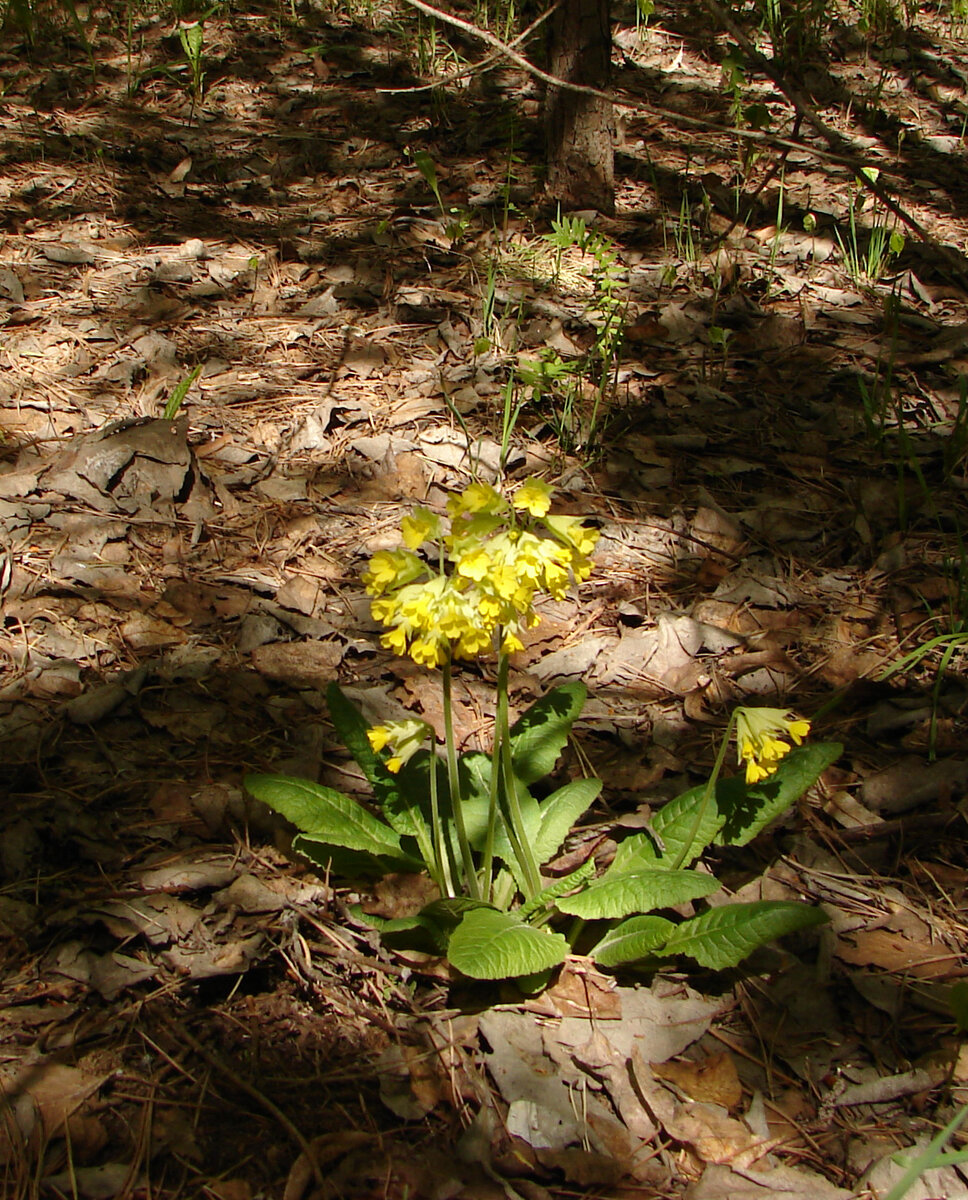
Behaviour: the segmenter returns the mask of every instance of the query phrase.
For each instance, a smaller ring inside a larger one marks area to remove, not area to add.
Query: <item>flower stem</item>
[[[693,825],[676,858],[672,865],[671,870],[679,870],[690,851],[701,827],[709,802],[713,795],[724,760],[736,719],[736,710],[734,710],[727,725],[712,771],[701,798]]]
[[[481,873],[485,898],[492,901],[494,841],[499,814],[499,805],[502,737],[500,716],[502,705],[507,709],[507,691],[509,668],[509,656],[502,653],[499,657],[496,712],[492,752],[489,794],[488,821]]]
[[[453,727],[452,694],[452,662],[449,655],[443,665],[443,700],[447,765],[452,817],[456,831],[468,890],[471,898],[479,900],[482,896],[471,849],[467,836],[460,790],[459,771]]]
[[[444,839],[440,815],[437,776],[438,758],[432,747],[429,762],[429,782],[434,864],[437,875],[437,882],[445,896],[452,897],[456,895],[451,875],[449,851]]]
[[[526,901],[541,892],[541,878],[524,823],[517,791],[517,782],[513,769],[509,722],[507,688],[507,655],[501,655],[501,664],[504,669],[503,689],[499,684],[496,721],[496,738],[500,743],[503,789],[507,808],[508,832],[517,859],[524,875],[527,889]]]

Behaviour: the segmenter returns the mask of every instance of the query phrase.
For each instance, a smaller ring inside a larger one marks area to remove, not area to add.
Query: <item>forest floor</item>
[[[617,216],[583,216],[614,243],[624,337],[602,404],[593,385],[551,386],[523,407],[509,469],[554,481],[561,509],[601,529],[593,577],[545,615],[512,669],[512,702],[519,707],[559,680],[584,679],[590,698],[576,738],[606,788],[583,833],[619,837],[667,800],[707,778],[731,708],[739,702],[791,706],[845,752],[778,829],[713,864],[732,895],[822,902],[831,922],[718,976],[678,963],[654,976],[604,975],[577,958],[540,998],[456,980],[440,962],[389,953],[347,907],[355,897],[286,858],[286,831],[241,790],[246,770],[280,771],[362,791],[328,721],[322,692],[336,678],[375,721],[408,709],[442,726],[434,677],[383,650],[359,578],[369,554],[394,542],[402,515],[471,479],[464,425],[485,471],[498,461],[503,388],[515,361],[579,364],[601,339],[602,293],[593,256],[574,247],[556,255],[539,208],[540,87],[504,65],[438,82],[481,48],[388,5],[217,10],[206,18],[197,95],[173,17],[78,5],[92,57],[69,31],[40,28],[30,52],[9,30],[0,60],[0,357],[0,736],[3,746],[0,1192],[5,1196],[136,1198],[687,1196],[694,1200],[885,1195],[912,1154],[968,1099],[968,1063],[954,1013],[964,1014],[968,720],[962,632],[968,619],[968,272],[967,45],[945,15],[867,35],[834,19],[799,77],[802,91],[931,237],[876,251],[895,223],[767,81],[732,76],[740,106],[763,105],[793,148],[743,147],[721,78],[730,40],[697,8],[616,22]],[[462,669],[455,694],[458,739],[473,747],[493,714],[490,665]],[[964,1197],[966,1177],[947,1165],[907,1196]],[[407,900],[384,890],[373,910],[393,914]],[[199,366],[174,420],[164,406]]]

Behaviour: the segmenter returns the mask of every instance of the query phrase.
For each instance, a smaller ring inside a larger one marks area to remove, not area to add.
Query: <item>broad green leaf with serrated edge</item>
[[[513,771],[526,786],[551,773],[566,743],[573,724],[582,711],[587,692],[585,686],[579,682],[571,682],[554,688],[528,708],[515,723],[510,731]]]
[[[333,725],[340,738],[372,785],[393,786],[393,776],[387,769],[382,759],[373,751],[366,734],[369,726],[363,716],[336,683],[331,683],[326,690],[327,705]]]
[[[719,807],[725,818],[718,841],[722,844],[744,846],[767,825],[793,805],[816,781],[819,777],[844,751],[840,743],[812,743],[792,749],[782,760],[774,773],[758,784],[744,786],[744,796],[730,797],[731,803],[721,803]]]
[[[343,847],[376,855],[387,854],[394,856],[401,854],[400,839],[391,828],[349,797],[335,790],[304,780],[278,775],[250,775],[245,778],[244,785],[253,796],[284,816],[304,834]]]
[[[675,923],[657,916],[645,915],[631,918],[613,927],[590,953],[597,964],[608,967],[639,960],[653,953],[657,947],[662,947],[676,928]]]
[[[793,902],[773,901],[759,901],[746,904],[732,904],[711,910],[678,925],[663,947],[652,952],[660,956],[687,955],[706,968],[720,970],[736,966],[757,947],[787,934],[824,923],[828,918],[821,909]]]
[[[536,837],[533,842],[535,858],[540,865],[554,855],[579,817],[585,813],[601,791],[603,781],[593,778],[572,781],[558,789],[540,804],[540,822]]]
[[[719,882],[710,876],[696,871],[648,869],[613,877],[604,876],[576,894],[559,900],[557,906],[561,912],[587,919],[613,919],[674,905],[711,894],[720,888]]]
[[[455,968],[473,979],[502,979],[531,974],[553,967],[564,961],[569,946],[563,935],[538,929],[522,923],[515,915],[491,909],[479,908],[468,913],[451,936],[447,952],[448,959]]]

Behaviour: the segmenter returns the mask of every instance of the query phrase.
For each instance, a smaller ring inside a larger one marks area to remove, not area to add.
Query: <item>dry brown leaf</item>
[[[254,648],[251,657],[254,668],[268,678],[297,687],[311,687],[323,690],[336,679],[337,668],[342,660],[344,651],[343,643],[338,641],[276,642]]]
[[[886,929],[858,930],[838,936],[833,952],[843,961],[862,966],[876,966],[884,970],[907,974],[924,979],[944,979],[956,972],[962,964],[962,954],[937,943],[919,944],[910,941],[900,933]]]
[[[620,995],[613,977],[602,974],[590,960],[569,958],[562,967],[555,981],[537,997],[525,1003],[526,1010],[550,1016],[571,1016],[592,1017],[598,1020],[615,1020],[621,1018],[622,1011]]]
[[[654,1075],[658,1078],[670,1081],[692,1099],[718,1105],[728,1110],[736,1108],[742,1100],[742,1088],[733,1058],[728,1052],[724,1051],[698,1060],[683,1059],[651,1064]]]
[[[439,897],[439,891],[431,879],[423,874],[409,874],[391,873],[382,877],[373,887],[373,897],[362,902],[362,910],[368,914],[390,919],[416,915],[424,907]]]

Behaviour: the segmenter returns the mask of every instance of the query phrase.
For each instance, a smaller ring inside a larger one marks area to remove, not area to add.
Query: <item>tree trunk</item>
[[[610,101],[549,86],[545,101],[545,115],[549,197],[565,211],[592,208],[607,214],[614,213],[614,186],[613,113]],[[610,82],[612,41],[609,0],[564,0],[551,19],[548,71],[555,77],[607,91]]]

